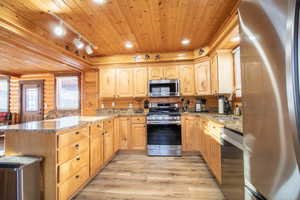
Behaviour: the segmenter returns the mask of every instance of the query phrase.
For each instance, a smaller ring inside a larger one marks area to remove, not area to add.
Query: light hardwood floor
[[[144,155],[127,155],[121,154],[116,157],[103,171],[94,178],[91,182],[75,199],[78,200],[172,200],[223,200],[224,198],[218,186],[209,171],[202,158],[198,156],[174,157],[148,157]]]

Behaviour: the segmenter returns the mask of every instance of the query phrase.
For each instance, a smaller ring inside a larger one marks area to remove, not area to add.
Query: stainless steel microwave
[[[152,97],[175,97],[180,96],[180,81],[178,80],[149,80],[148,85],[149,83],[149,96]]]

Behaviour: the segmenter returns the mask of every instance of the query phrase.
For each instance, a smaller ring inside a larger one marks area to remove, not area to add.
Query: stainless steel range
[[[181,156],[182,147],[181,136],[181,118],[179,110],[179,105],[176,103],[150,103],[149,108],[149,112],[147,116],[147,141],[148,155],[153,156]]]

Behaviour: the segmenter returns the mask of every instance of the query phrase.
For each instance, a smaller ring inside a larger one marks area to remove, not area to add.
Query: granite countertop
[[[12,132],[35,132],[50,133],[54,133],[58,131],[64,130],[77,127],[81,127],[93,122],[99,121],[112,118],[116,116],[117,115],[102,115],[100,116],[76,116],[66,117],[48,120],[38,121],[28,122],[14,125],[10,125],[0,126],[0,131],[3,131],[7,133]]]
[[[238,116],[230,115],[221,115],[217,113],[201,113],[189,112],[185,112],[187,113],[182,113],[182,115],[191,115],[196,116],[205,117],[210,120],[220,124],[224,125],[224,127],[238,132],[243,133],[242,121],[242,117]]]

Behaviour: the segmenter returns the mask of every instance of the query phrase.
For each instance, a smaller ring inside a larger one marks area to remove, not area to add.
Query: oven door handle
[[[181,124],[180,120],[179,122],[177,121],[171,122],[157,121],[156,121],[147,121],[147,125],[176,125],[180,126]]]

